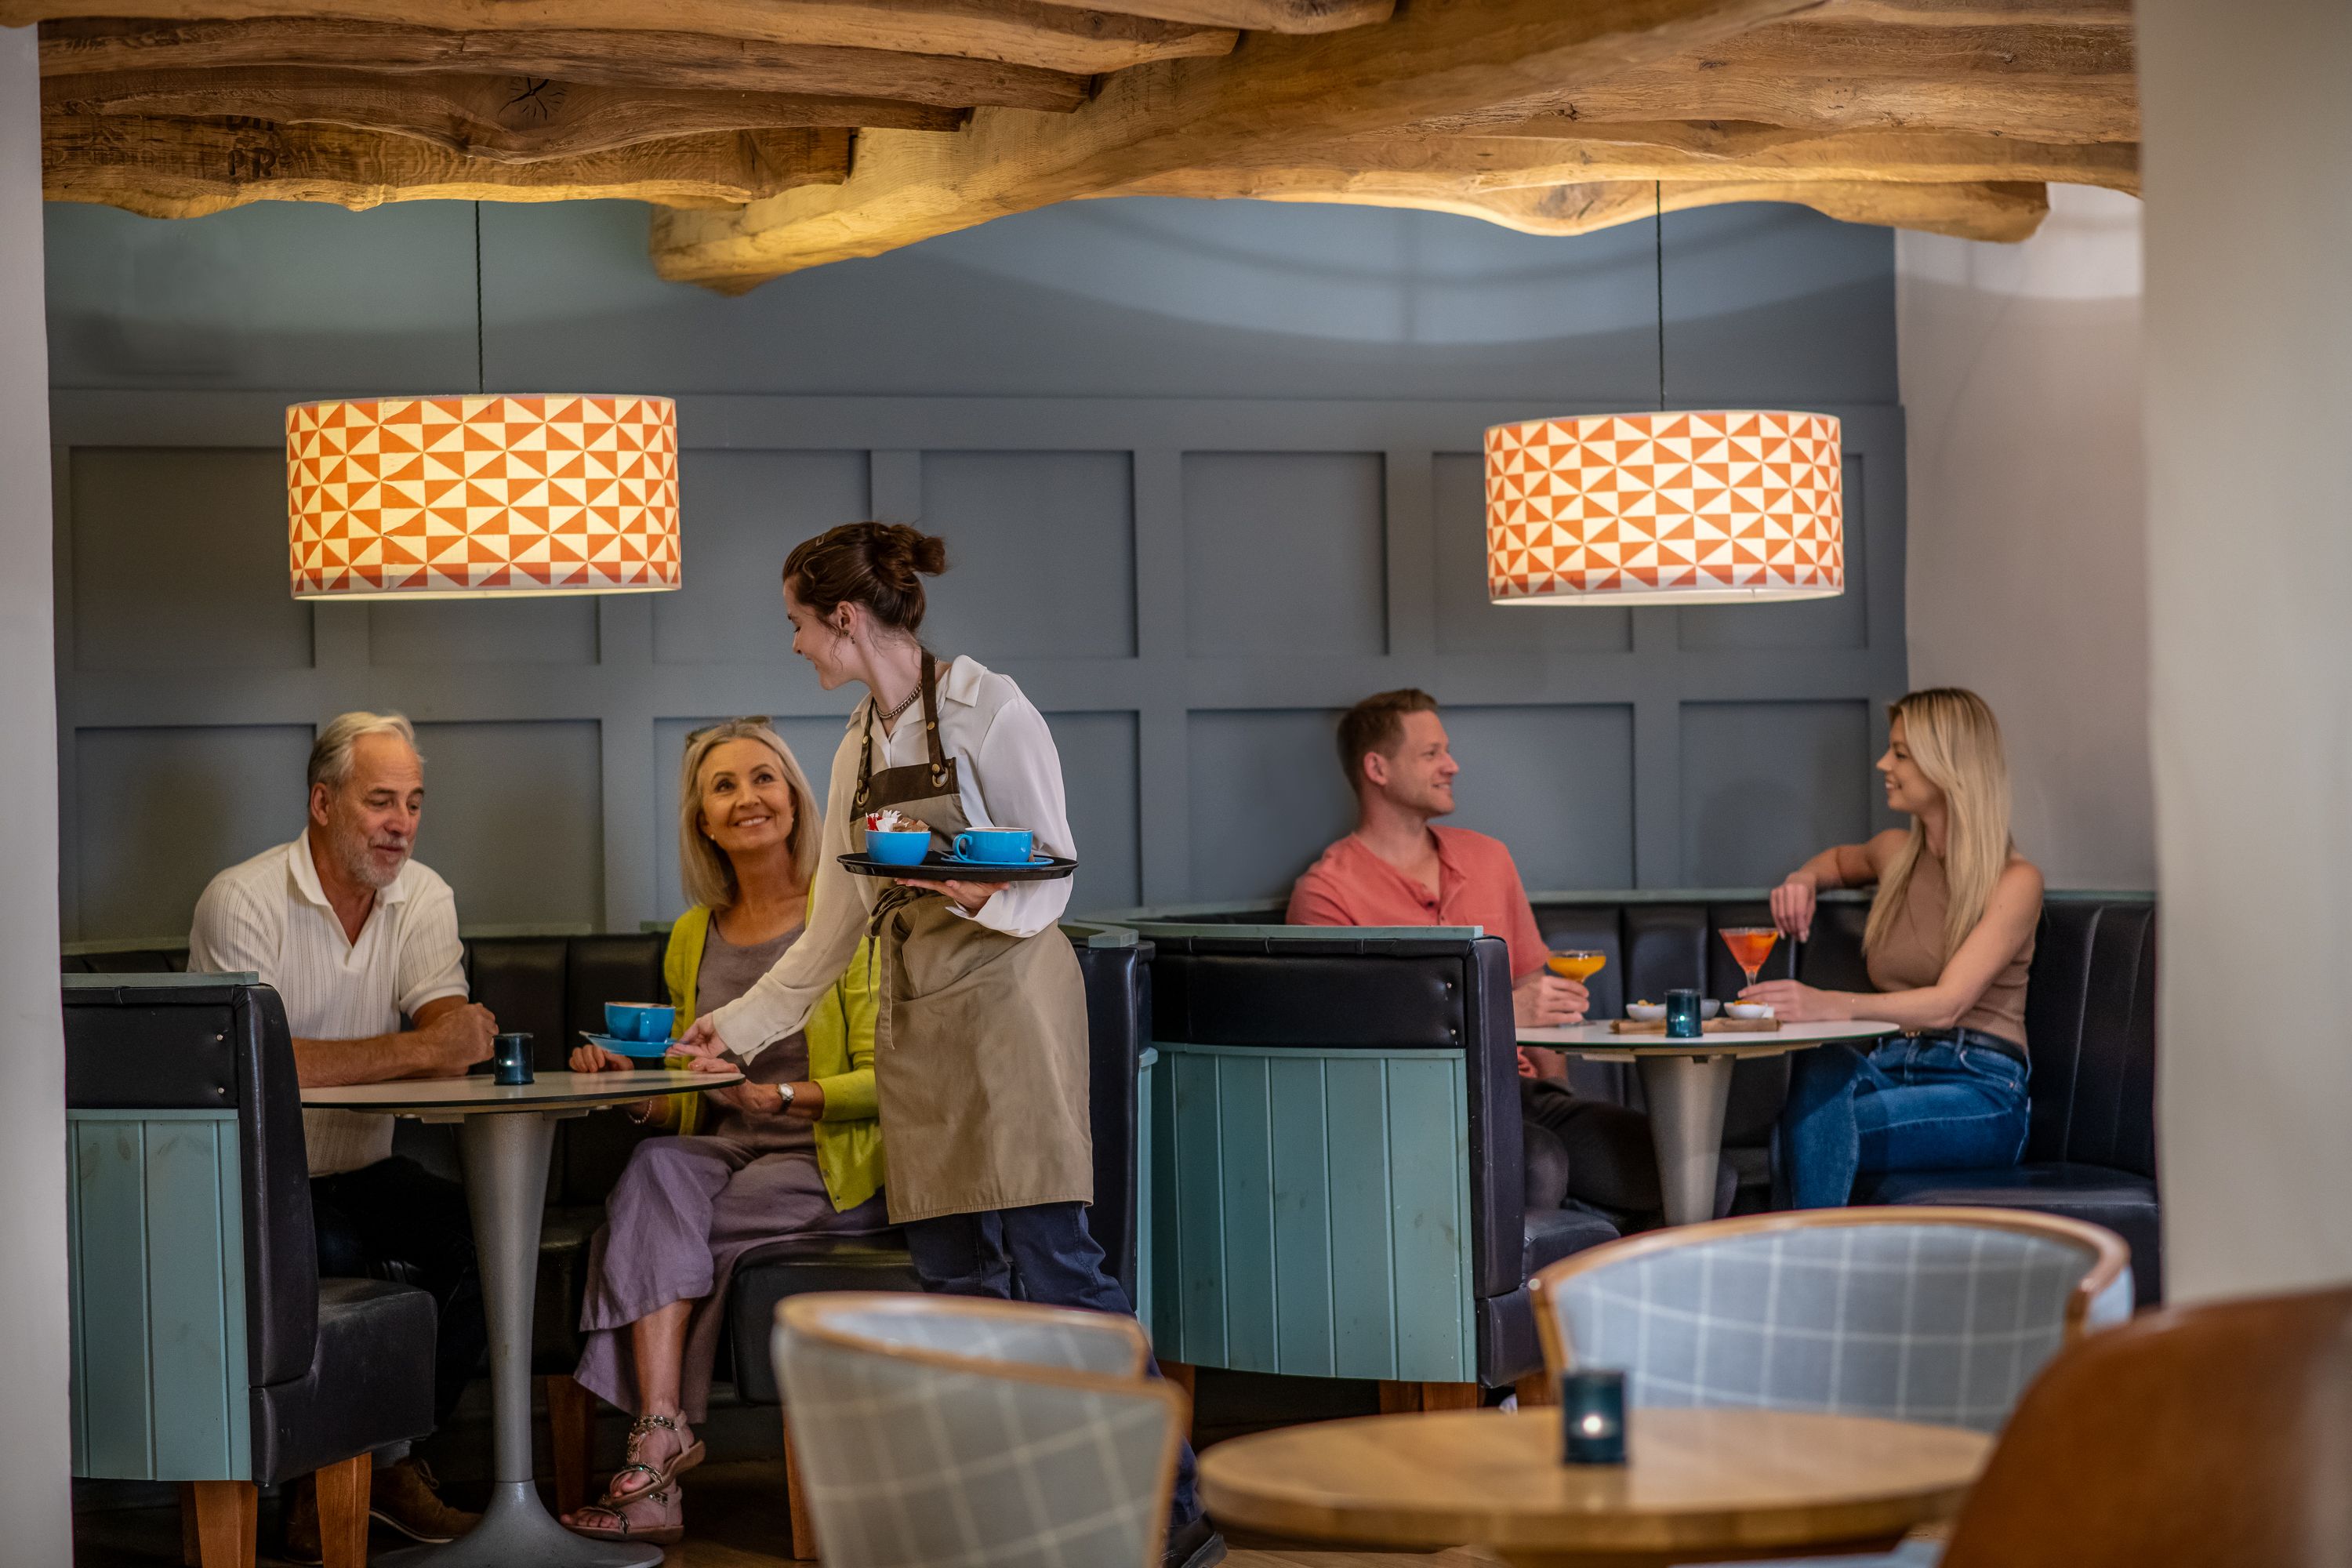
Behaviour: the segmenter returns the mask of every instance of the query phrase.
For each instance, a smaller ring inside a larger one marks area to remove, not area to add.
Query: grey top
[[[709,925],[696,978],[695,1016],[704,1017],[740,996],[770,970],[800,936],[803,928],[796,928],[765,942],[737,947],[721,937],[715,910]],[[805,1119],[781,1115],[753,1115],[731,1107],[712,1104],[717,1116],[706,1124],[705,1132],[740,1142],[762,1154],[814,1149],[814,1124]],[[749,1081],[770,1085],[809,1080],[808,1048],[804,1033],[797,1031],[772,1043],[742,1068]]]

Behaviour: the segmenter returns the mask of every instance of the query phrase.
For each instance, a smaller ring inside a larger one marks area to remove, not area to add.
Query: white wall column
[[[34,28],[0,29],[0,730],[9,740],[0,750],[0,1067],[6,1074],[10,1129],[0,1149],[0,1556],[25,1564],[67,1564],[71,1559],[67,1373],[68,1349],[62,1047],[57,967],[58,809],[51,560],[52,552],[37,41]]]
[[[2147,191],[2145,330],[2153,747],[2162,912],[2159,1123],[2170,1296],[2179,1300],[2234,1296],[2352,1278],[2352,1007],[2346,1000],[2352,928],[2352,5],[2335,0],[2215,5],[2209,0],[2142,0],[2137,11]]]
[[[1908,231],[1896,234],[1898,355],[1907,438],[1906,626],[1911,685],[1970,687],[1990,701],[2003,725],[2014,784],[2016,840],[2055,889],[2141,889],[2155,887],[2155,838],[2147,737],[2146,535],[2141,451],[2141,203],[2126,194],[2056,185],[2043,227],[2023,244],[1995,244]]]

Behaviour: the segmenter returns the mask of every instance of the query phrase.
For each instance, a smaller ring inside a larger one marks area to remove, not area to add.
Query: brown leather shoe
[[[425,1463],[412,1456],[374,1470],[370,1493],[370,1516],[417,1542],[433,1544],[444,1544],[473,1530],[480,1515],[454,1509],[438,1498],[436,1479]]]

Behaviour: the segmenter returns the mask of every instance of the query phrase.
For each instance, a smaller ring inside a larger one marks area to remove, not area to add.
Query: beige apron
[[[893,884],[885,889],[873,915],[880,967],[874,1071],[888,1168],[886,1192],[891,1222],[1092,1198],[1088,1033],[1082,976],[1071,945],[1056,925],[1027,939],[1008,936],[953,912],[944,897]],[[873,701],[867,700],[856,801],[857,842],[863,848],[866,814],[889,805],[926,822],[942,849],[971,825],[961,810],[957,759],[945,758],[939,737],[934,660],[925,657],[920,689],[929,763],[872,771]]]

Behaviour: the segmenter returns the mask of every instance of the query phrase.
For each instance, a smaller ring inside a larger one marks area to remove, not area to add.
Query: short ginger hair
[[[1376,752],[1387,755],[1402,742],[1404,715],[1414,712],[1437,712],[1440,704],[1426,691],[1407,688],[1375,694],[1359,702],[1341,717],[1338,730],[1338,746],[1344,771],[1351,788],[1360,788],[1363,781],[1361,763],[1366,755]]]

